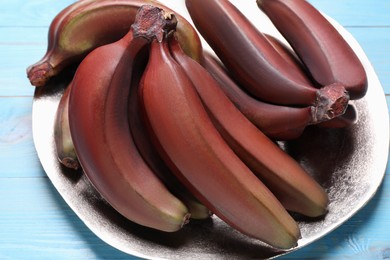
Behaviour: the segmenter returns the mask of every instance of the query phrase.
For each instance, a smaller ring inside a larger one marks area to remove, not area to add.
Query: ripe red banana
[[[54,129],[54,137],[56,148],[57,156],[60,163],[69,168],[76,170],[80,167],[76,152],[74,148],[69,126],[68,109],[69,96],[71,89],[71,83],[66,88],[63,95],[60,100],[57,110],[56,115]]]
[[[296,1],[286,0],[257,0],[257,3],[260,8],[271,20],[276,27],[290,44],[306,66],[315,80],[322,86],[329,85],[336,82],[341,83],[348,92],[351,99],[363,98],[367,90],[367,78],[364,67],[353,50],[336,29],[315,7],[305,0]]]
[[[236,155],[221,136],[208,115],[197,92],[192,83],[182,68],[171,55],[167,40],[165,39],[161,42],[154,40],[151,45],[149,60],[140,84],[140,94],[142,105],[148,125],[161,154],[169,166],[179,169],[179,171],[173,171],[188,189],[205,205],[215,214],[227,223],[243,233],[263,241],[277,248],[290,248],[296,245],[300,234],[298,225],[274,196]]]
[[[296,71],[298,77],[298,75],[300,75],[302,79],[307,85],[312,86],[319,87],[321,86],[316,86],[312,80],[310,73],[309,74],[307,70],[299,58],[294,51],[290,48],[283,42],[279,39],[273,36],[268,34],[264,34],[264,35],[271,44],[282,57],[289,65],[291,67]]]
[[[208,219],[211,215],[210,210],[198,201],[183,185],[171,171],[157,151],[147,132],[147,128],[142,117],[142,110],[140,107],[138,92],[139,83],[145,67],[144,60],[148,59],[139,59],[134,66],[133,75],[131,84],[128,115],[130,128],[135,144],[141,155],[152,170],[162,181],[168,189],[186,205],[191,215],[191,219]]]
[[[220,133],[238,156],[259,178],[288,210],[308,216],[313,217],[317,217],[323,215],[327,212],[328,196],[322,187],[292,158],[267,137],[241,113],[224,93],[218,83],[201,65],[190,58],[182,51],[178,42],[174,39],[170,41],[170,47],[175,59],[183,69],[195,87],[208,112]]]
[[[283,43],[278,39],[270,35],[266,35],[267,38],[284,58],[287,62],[296,67],[298,71],[301,71],[303,78],[306,74],[307,78],[308,76],[307,80],[314,80],[311,76],[309,71],[305,68],[303,64],[292,49],[289,48]],[[340,128],[347,127],[353,125],[357,122],[357,111],[354,105],[348,104],[345,113],[336,117],[332,119],[326,120],[322,122],[315,122],[312,120],[311,124],[318,124],[323,127],[334,128]]]
[[[314,115],[313,116],[314,108],[310,106],[302,107],[295,107],[271,104],[264,102],[253,97],[239,87],[231,78],[221,63],[211,54],[204,51],[203,65],[208,71],[218,82],[221,88],[224,92],[240,111],[255,125],[265,134],[269,137],[275,140],[289,140],[298,138],[309,124],[314,123],[315,119],[323,117]]]
[[[37,86],[44,86],[49,79],[57,74],[70,64],[79,62],[88,53],[96,47],[116,41],[125,35],[134,21],[136,13],[140,6],[149,3],[168,11],[172,11],[167,7],[155,0],[82,0],[74,3],[59,13],[53,20],[49,29],[47,51],[41,60],[27,68],[27,75],[32,85]],[[177,14],[176,16],[179,22],[177,30],[180,36],[180,41],[185,51],[195,59],[199,59],[201,56],[202,49],[198,35],[190,23],[184,18]]]
[[[136,19],[129,32],[117,42],[100,47],[91,52],[80,64],[75,74],[69,99],[69,119],[71,134],[80,163],[86,175],[97,190],[109,204],[125,217],[134,222],[147,227],[169,232],[177,231],[188,221],[189,215],[188,210],[182,202],[170,193],[160,180],[154,174],[145,162],[137,150],[129,128],[128,119],[128,99],[134,61],[143,48],[147,47],[153,37],[160,38],[163,31],[172,28],[177,23],[174,15],[167,14],[158,8],[150,6],[143,6],[138,13]]]
[[[295,106],[312,106],[325,112],[321,114],[331,114],[337,116],[344,113],[349,99],[344,87],[340,85],[318,89],[314,88],[303,79],[301,73],[287,63],[262,33],[255,28],[251,23],[236,7],[227,0],[186,0],[186,5],[195,26],[227,68],[236,81],[251,94],[264,101],[275,104]]]

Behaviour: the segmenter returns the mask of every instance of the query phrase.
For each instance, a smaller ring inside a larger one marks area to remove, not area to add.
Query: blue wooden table
[[[55,1],[51,0],[16,0],[8,1],[2,0],[0,7],[0,259],[136,259],[111,247],[100,240],[83,224],[62,199],[50,182],[40,164],[33,143],[31,125],[31,108],[34,89],[27,80],[25,71],[26,67],[40,59],[46,50],[48,26],[55,15],[74,0]],[[281,258],[308,259],[390,259],[390,170],[388,169],[381,187],[374,198],[359,212],[347,222],[330,234],[307,247]],[[311,3],[345,27],[360,43],[374,67],[385,91],[388,103],[390,92],[390,0],[365,1],[361,0],[310,0]]]

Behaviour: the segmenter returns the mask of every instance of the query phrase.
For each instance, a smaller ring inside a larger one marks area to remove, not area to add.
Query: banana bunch
[[[307,125],[320,125],[324,127],[345,127],[355,123],[357,119],[357,111],[349,101],[363,97],[367,89],[367,78],[363,67],[354,52],[338,32],[326,19],[322,14],[306,1],[296,0],[258,0],[257,4],[271,20],[293,48],[294,52],[276,40],[261,32],[228,0],[186,0],[187,9],[197,29],[213,50],[223,64],[226,73],[233,79],[234,83],[224,77],[214,61],[206,59],[206,68],[223,84],[225,92],[247,117],[265,133],[272,138],[280,140],[287,140],[299,137]]]
[[[41,60],[26,70],[31,84],[40,87],[59,74],[68,66],[76,64],[77,70],[61,98],[57,112],[54,129],[58,159],[65,166],[76,170],[81,168],[95,188],[112,207],[129,220],[146,227],[168,232],[178,231],[192,219],[204,220],[214,214],[236,230],[279,249],[288,249],[296,246],[301,234],[292,213],[312,218],[324,217],[329,203],[327,193],[306,170],[274,141],[298,138],[307,126],[348,127],[357,121],[357,110],[349,100],[363,97],[367,88],[365,73],[359,61],[349,47],[322,15],[305,1],[259,0],[257,5],[268,15],[275,18],[275,24],[284,34],[294,51],[273,37],[257,31],[245,17],[228,0],[186,0],[186,5],[196,27],[218,56],[203,51],[197,31],[186,19],[155,0],[80,0],[61,11],[54,19],[49,29],[49,42],[47,52]],[[321,41],[331,33],[331,41]],[[309,48],[303,40],[311,39]]]

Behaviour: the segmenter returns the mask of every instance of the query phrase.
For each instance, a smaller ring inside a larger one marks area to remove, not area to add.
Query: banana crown
[[[136,16],[135,23],[131,27],[134,31],[135,37],[144,37],[148,39],[156,38],[160,42],[161,42],[165,34],[169,33],[170,31],[175,30],[177,25],[177,21],[176,16],[172,13],[166,12],[162,9],[151,5],[143,5],[139,10]],[[139,19],[140,16],[143,19]]]

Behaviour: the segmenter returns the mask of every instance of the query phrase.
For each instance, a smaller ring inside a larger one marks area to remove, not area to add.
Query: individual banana
[[[209,218],[212,214],[209,209],[197,200],[183,185],[171,171],[159,154],[154,146],[150,135],[147,134],[147,127],[142,117],[142,110],[139,103],[138,89],[139,83],[143,73],[146,64],[144,64],[146,59],[138,59],[134,66],[133,75],[131,84],[128,115],[129,123],[134,142],[141,155],[152,170],[162,181],[168,189],[186,205],[191,215],[191,219],[196,219],[200,220]]]
[[[364,96],[368,87],[365,69],[354,51],[337,30],[315,7],[305,0],[294,1],[288,0],[257,0],[257,4],[264,13],[268,16],[275,26],[294,49],[313,77],[320,85],[325,86],[337,82],[342,84],[348,92],[351,99],[358,99]]]
[[[173,171],[184,185],[205,205],[215,214],[230,225],[245,234],[263,241],[274,247],[286,249],[296,246],[300,233],[298,225],[275,197],[268,189],[249,169],[230,148],[213,124],[194,86],[182,68],[171,55],[166,38],[161,41],[154,40],[151,45],[149,60],[141,81],[139,90],[140,98],[144,114],[159,151],[168,166],[179,169],[179,171]]]
[[[294,66],[289,65],[261,32],[257,30],[245,16],[231,3],[227,0],[186,0],[187,9],[197,29],[227,68],[229,72],[239,85],[258,98],[267,102],[281,105],[300,106],[313,106],[317,110],[323,110],[322,114],[332,114],[331,116],[337,116],[345,112],[349,98],[343,86],[339,84],[331,87],[327,86],[320,89],[313,88],[302,76],[301,72],[296,70]]]
[[[48,47],[46,52],[42,59],[27,68],[27,75],[32,85],[37,86],[44,86],[49,79],[57,74],[70,64],[80,62],[83,57],[96,47],[116,41],[125,35],[134,21],[136,13],[140,6],[150,3],[154,5],[170,11],[167,7],[155,0],[80,0],[67,7],[54,18],[49,28],[48,41]],[[181,43],[186,52],[195,59],[201,58],[202,49],[199,37],[192,25],[184,18],[179,15],[176,15],[179,22],[177,30],[179,34]]]
[[[296,54],[292,49],[279,39],[269,34],[263,34],[266,38],[280,55],[281,55],[285,62],[288,63],[290,67],[295,69],[294,70],[296,71],[296,76],[300,76],[302,81],[304,81],[307,85],[317,87],[321,87],[317,85],[316,85],[314,81],[312,79],[310,74],[304,65]]]
[[[310,217],[318,217],[323,215],[327,212],[328,198],[327,194],[323,188],[292,158],[267,137],[241,113],[224,93],[216,80],[208,73],[206,69],[186,55],[182,50],[178,42],[172,38],[170,45],[171,50],[175,59],[183,69],[195,87],[209,114],[219,131],[226,141],[238,156],[261,180],[287,209]]]
[[[166,13],[159,8],[146,5],[140,8],[135,21],[130,30],[123,38],[116,42],[97,48],[85,57],[79,66],[72,82],[72,88],[69,99],[69,121],[72,138],[80,163],[86,175],[96,189],[110,205],[125,217],[134,222],[144,226],[168,232],[178,231],[189,220],[189,214],[187,207],[177,198],[173,196],[148,166],[139,153],[131,135],[127,118],[128,114],[128,99],[134,62],[137,56],[142,54],[141,50],[147,48],[152,38],[161,38],[162,31],[173,29],[177,21],[173,14]]]
[[[286,61],[290,63],[291,65],[296,67],[298,71],[301,71],[303,77],[307,76],[308,83],[310,81],[315,82],[313,78],[311,77],[310,73],[306,68],[294,51],[285,44],[278,39],[270,35],[266,35],[267,38],[278,51],[282,55]],[[313,119],[310,124],[318,124],[322,127],[333,128],[342,128],[351,126],[356,124],[357,120],[358,112],[355,106],[349,103],[344,113],[332,119],[318,122],[314,122]]]
[[[71,169],[78,170],[80,167],[76,152],[74,148],[69,126],[68,110],[69,94],[71,90],[71,84],[66,87],[61,98],[57,109],[54,126],[54,137],[57,156],[60,163],[66,167]]]
[[[264,102],[250,95],[237,85],[231,78],[221,63],[209,52],[204,52],[203,65],[208,71],[218,82],[220,87],[229,98],[244,115],[265,134],[269,137],[275,140],[289,140],[299,138],[308,124],[315,123],[316,119],[321,120],[322,115],[314,115],[315,110],[312,106],[301,107],[297,107],[278,105]]]

